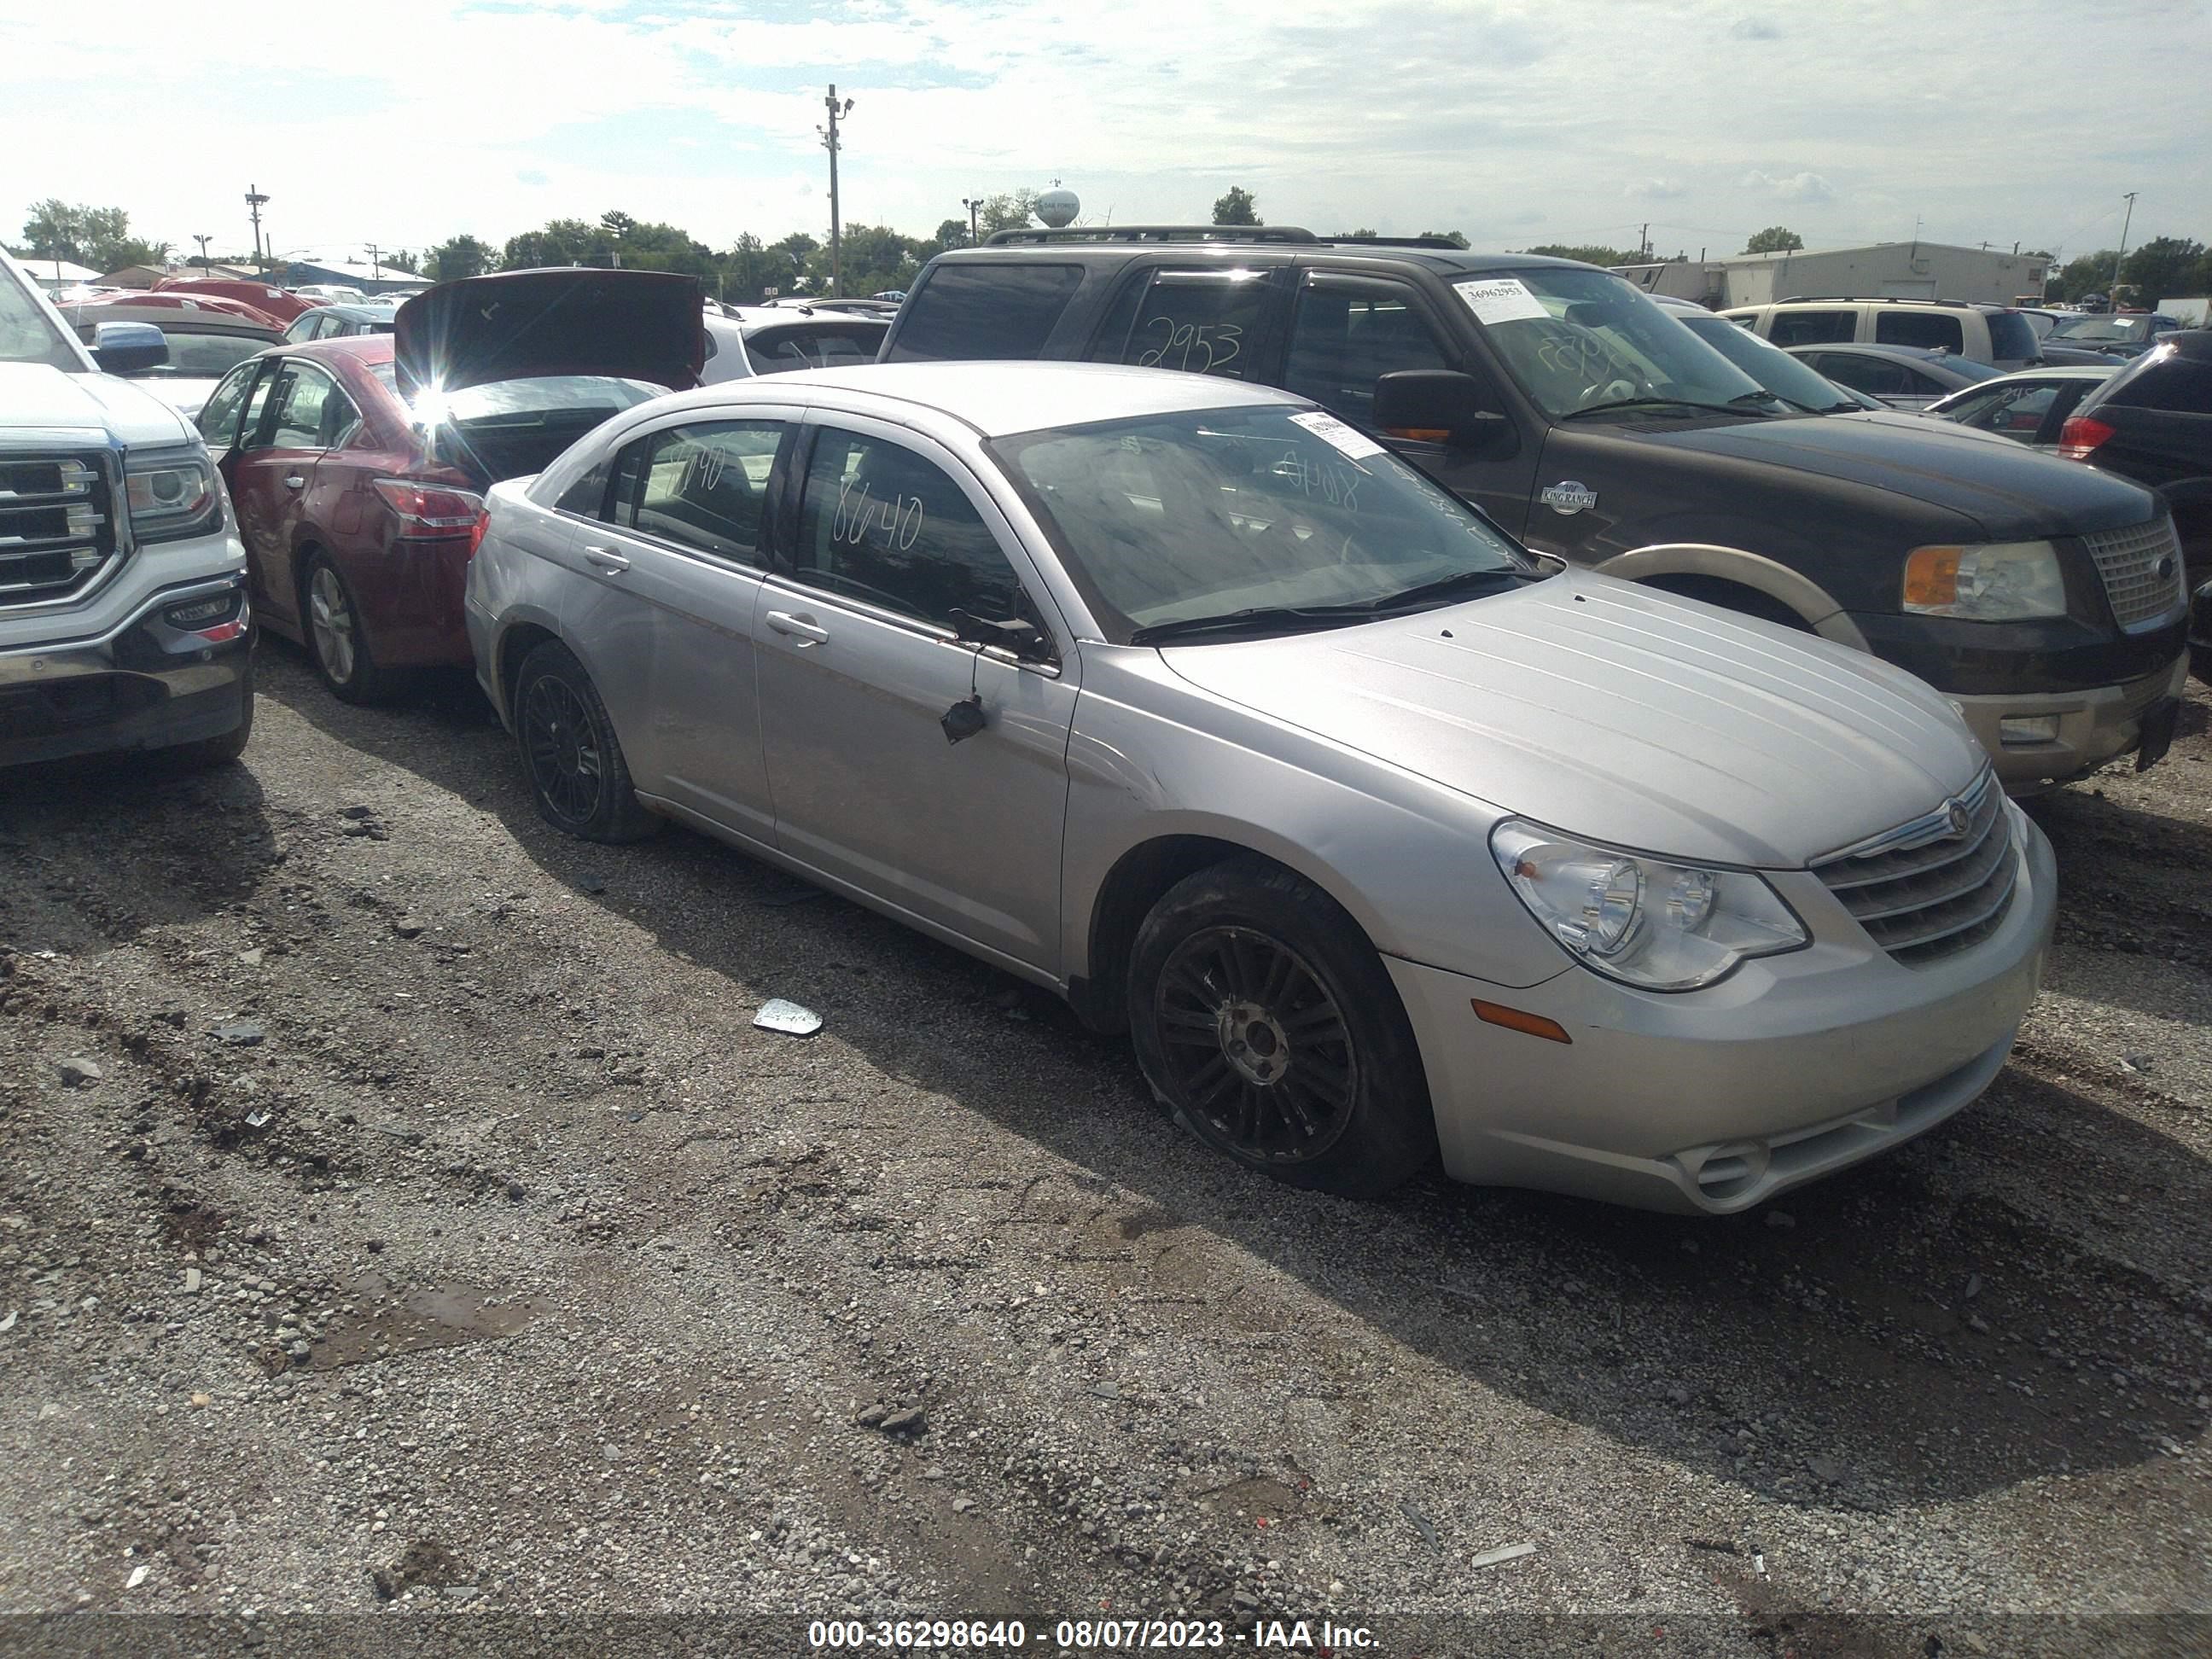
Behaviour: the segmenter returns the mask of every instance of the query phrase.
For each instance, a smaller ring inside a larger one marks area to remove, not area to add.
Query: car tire
[[[359,605],[349,584],[327,555],[319,550],[310,555],[301,568],[300,583],[301,630],[316,672],[334,696],[357,705],[383,702],[397,688],[392,675],[376,663],[368,644]]]
[[[1242,857],[1197,872],[1168,890],[1141,924],[1132,952],[1127,994],[1131,1030],[1140,1068],[1157,1095],[1185,1127],[1218,1152],[1291,1185],[1352,1197],[1376,1197],[1401,1184],[1436,1160],[1437,1138],[1424,1069],[1403,1003],[1374,948],[1353,919],[1316,885],[1279,865]]]
[[[242,704],[240,721],[234,730],[220,736],[175,745],[158,751],[161,765],[180,773],[205,770],[233,763],[241,757],[251,738],[255,705],[254,678],[250,659],[240,684]]]
[[[541,815],[557,829],[580,839],[612,843],[637,842],[655,834],[663,822],[639,802],[611,720],[586,671],[566,646],[550,639],[531,650],[516,676],[513,702],[517,750]]]

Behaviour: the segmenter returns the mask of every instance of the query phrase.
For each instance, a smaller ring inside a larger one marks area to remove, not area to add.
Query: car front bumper
[[[1999,778],[2009,793],[2027,793],[2063,782],[2136,750],[2142,743],[2144,717],[2166,700],[2179,695],[2186,680],[2190,659],[2185,653],[2158,671],[2126,684],[2081,690],[1963,696],[1946,694],[1991,758]],[[2007,741],[2002,722],[2021,718],[2056,720],[2056,736],[2048,740]]]
[[[0,651],[0,765],[14,765],[100,753],[164,748],[224,736],[240,725],[251,692],[251,612],[242,574],[228,574],[178,584],[153,594],[122,623],[96,638]],[[175,615],[204,607],[213,610],[178,621]]]
[[[1534,988],[1509,990],[1440,969],[1386,957],[1412,1022],[1426,1070],[1443,1164],[1452,1176],[1472,1183],[1530,1187],[1650,1209],[1687,1213],[1732,1213],[1896,1146],[1952,1116],[1981,1093],[2000,1070],[2035,992],[2055,917],[2056,867],[2048,840],[2015,811],[2017,888],[1997,931],[1969,949],[1923,967],[1904,967],[1872,946],[1838,909],[1814,921],[1814,943],[1798,952],[1745,963],[1717,986],[1674,995],[1638,992],[1576,966]],[[1479,999],[1554,1021],[1571,1038],[1565,1043],[1481,1022],[1469,1006]]]

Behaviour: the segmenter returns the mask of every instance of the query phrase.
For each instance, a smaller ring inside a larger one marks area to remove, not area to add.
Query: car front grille
[[[1997,930],[2011,902],[2017,869],[2010,818],[1993,773],[1986,769],[1966,793],[1929,814],[1815,864],[1814,871],[1875,942],[1901,964],[1920,967],[1969,949]]]
[[[68,598],[88,586],[117,550],[112,485],[103,457],[94,452],[76,454],[27,455],[0,453],[0,610]]]
[[[2180,548],[2171,518],[2162,514],[2155,519],[2124,530],[2091,533],[2081,538],[2096,563],[2118,623],[2126,632],[2145,631],[2179,615],[2185,598]]]

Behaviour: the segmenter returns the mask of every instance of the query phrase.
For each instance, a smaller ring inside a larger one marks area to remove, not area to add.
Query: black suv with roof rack
[[[982,246],[944,252],[925,267],[886,338],[880,361],[1080,359],[1212,374],[1288,389],[1372,433],[1534,549],[1873,652],[1947,692],[2016,792],[2069,778],[2130,751],[2148,765],[2170,743],[2185,668],[2181,567],[2171,519],[2146,490],[1984,434],[1879,414],[1807,416],[1782,403],[1620,276],[1571,260],[1465,251],[1440,239],[1322,239],[1297,228],[1130,227],[1001,232]]]

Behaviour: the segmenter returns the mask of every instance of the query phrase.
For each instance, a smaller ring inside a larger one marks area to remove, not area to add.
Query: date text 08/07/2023
[[[815,1620],[807,1628],[809,1648],[817,1650],[854,1650],[975,1652],[1012,1651],[1035,1645],[1040,1651],[1069,1653],[1243,1648],[1255,1650],[1340,1652],[1373,1649],[1375,1638],[1366,1626],[1303,1619],[1254,1620],[1248,1627],[1233,1626],[1218,1620],[1129,1619],[1059,1620],[1048,1634],[1041,1624],[1033,1631],[1024,1620]]]

